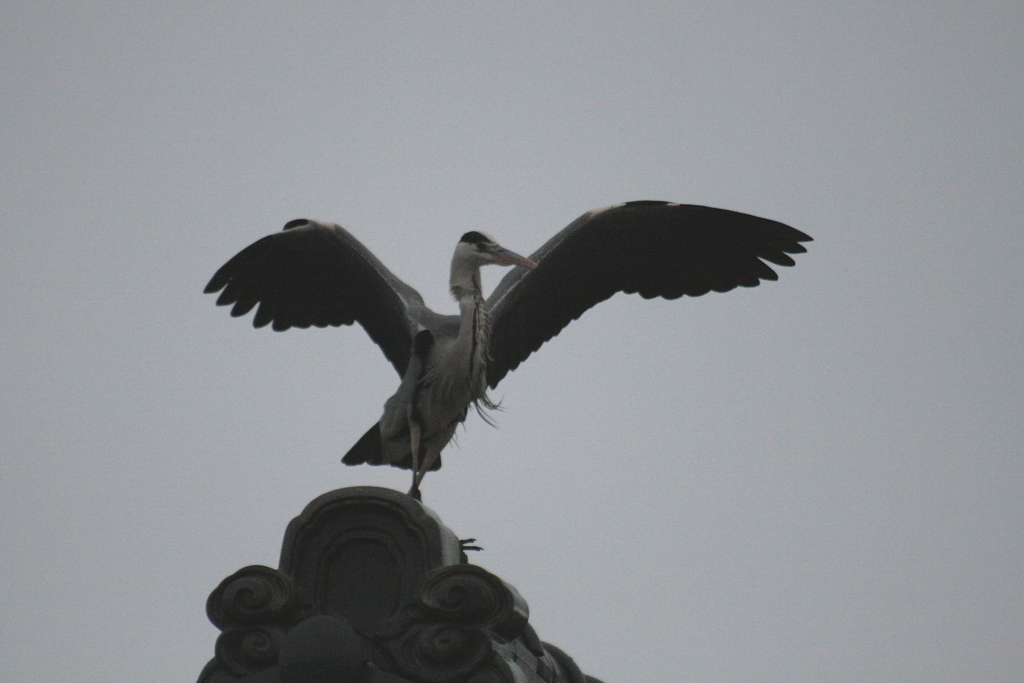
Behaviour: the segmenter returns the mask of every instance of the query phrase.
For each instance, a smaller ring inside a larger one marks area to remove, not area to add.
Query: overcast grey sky
[[[446,292],[450,254],[463,231],[482,229],[527,254],[587,209],[627,200],[657,199],[730,208],[789,223],[817,240],[775,284],[671,302],[618,295],[575,322],[500,384],[498,430],[473,416],[424,486],[425,500],[460,537],[475,536],[486,549],[473,559],[519,588],[540,636],[572,654],[585,671],[606,681],[995,683],[1024,677],[1024,336],[1021,258],[1024,254],[1024,6],[1020,2],[408,3],[6,3],[0,5],[0,295],[0,662],[10,681],[191,681],[211,656],[217,631],[205,618],[205,598],[223,577],[250,563],[275,566],[285,525],[318,493],[349,485],[409,486],[405,471],[340,465],[339,458],[374,421],[399,379],[360,327],[275,333],[232,318],[200,291],[217,267],[240,249],[298,216],[342,223],[438,309],[455,312]]]

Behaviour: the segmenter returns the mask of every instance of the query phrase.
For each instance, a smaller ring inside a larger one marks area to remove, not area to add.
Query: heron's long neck
[[[480,266],[467,263],[462,259],[456,258],[452,261],[450,273],[450,290],[453,297],[460,302],[460,309],[462,300],[468,296],[482,297],[482,287],[480,273]]]
[[[484,395],[486,387],[486,368],[490,331],[489,318],[485,301],[482,295],[479,266],[474,267],[452,262],[450,289],[453,296],[458,302],[460,310],[460,325],[456,345],[460,355],[468,360],[468,365],[465,369],[470,379],[470,384],[474,389],[474,399]]]

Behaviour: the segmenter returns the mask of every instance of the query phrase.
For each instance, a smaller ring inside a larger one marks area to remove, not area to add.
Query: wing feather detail
[[[402,376],[408,364],[413,332],[424,305],[419,293],[395,276],[354,237],[340,226],[299,219],[288,223],[283,231],[266,236],[238,253],[217,271],[204,289],[205,294],[220,292],[216,305],[231,306],[231,316],[244,316],[256,307],[252,326],[259,328],[269,325],[277,332],[293,327],[302,328],[350,325],[358,321]]]
[[[506,274],[488,300],[492,326],[487,373],[488,385],[492,388],[538,348],[591,307],[619,292],[638,293],[642,298],[700,296],[711,291],[726,292],[738,287],[756,287],[761,280],[778,280],[778,275],[768,264],[791,267],[795,263],[789,255],[807,251],[800,243],[813,238],[783,223],[727,210],[657,201],[637,201],[589,212],[579,217],[529,257],[539,265],[534,271],[518,267]]]

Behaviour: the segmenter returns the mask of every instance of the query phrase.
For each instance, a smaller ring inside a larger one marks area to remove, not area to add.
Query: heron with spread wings
[[[459,315],[441,315],[427,308],[418,292],[395,276],[349,232],[337,225],[298,218],[241,251],[215,273],[204,292],[221,292],[217,305],[232,305],[231,316],[243,316],[257,306],[253,327],[271,325],[274,330],[361,324],[402,378],[398,391],[386,401],[381,419],[342,457],[345,464],[389,465],[413,470],[410,494],[418,499],[424,473],[441,468],[440,455],[473,405],[487,421],[486,409],[495,407],[486,393],[539,347],[591,307],[620,291],[670,299],[753,286],[778,277],[766,261],[779,266],[795,265],[789,254],[803,253],[810,236],[776,221],[721,209],[656,201],[635,201],[584,213],[527,258],[505,249],[484,232],[466,232],[456,246],[450,269],[450,292],[459,305]],[[485,301],[481,288],[480,267],[488,264],[514,266]]]

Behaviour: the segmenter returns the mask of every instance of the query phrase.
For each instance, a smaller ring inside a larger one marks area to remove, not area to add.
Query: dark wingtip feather
[[[221,306],[229,305],[235,303],[237,300],[237,296],[234,296],[230,288],[224,290],[219,296],[216,302],[216,305]]]
[[[381,464],[381,439],[379,421],[371,427],[342,458],[343,463],[350,466],[367,463],[374,464]]]
[[[224,266],[216,272],[204,288],[203,292],[206,294],[210,294],[218,292],[228,284],[230,278],[224,271]]]
[[[259,302],[253,298],[248,299],[240,299],[236,302],[231,311],[231,317],[239,317],[248,313]]]
[[[253,320],[253,327],[258,329],[264,327],[272,321],[273,317],[269,310],[269,308],[264,301],[259,306]]]

